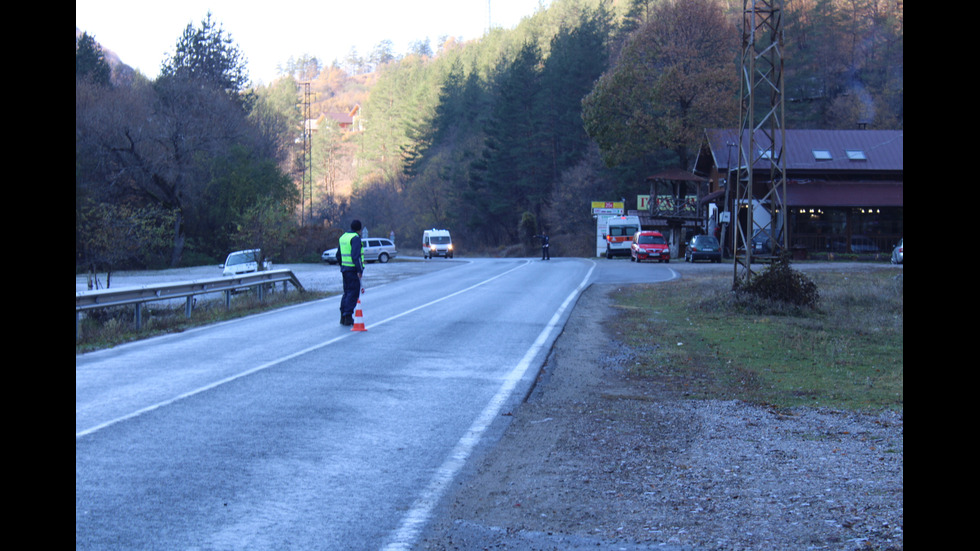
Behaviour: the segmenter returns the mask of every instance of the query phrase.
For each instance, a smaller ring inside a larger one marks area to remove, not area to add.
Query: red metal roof
[[[853,172],[899,173],[903,171],[903,130],[786,130],[785,164],[787,176],[791,177],[792,173],[830,173]],[[738,132],[730,129],[710,129],[705,131],[713,164],[723,171],[738,166]],[[761,131],[757,131],[756,140],[759,148],[770,148],[769,140]],[[818,157],[817,152],[826,152],[827,158]],[[742,144],[746,148],[748,141],[747,137]],[[859,151],[862,155],[848,155]],[[758,158],[758,152],[750,157]]]

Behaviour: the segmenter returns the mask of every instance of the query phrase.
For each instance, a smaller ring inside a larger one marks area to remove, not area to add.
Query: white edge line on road
[[[264,370],[300,356],[304,355],[349,337],[353,334],[348,332],[342,335],[321,343],[271,361],[248,370],[182,394],[172,398],[138,410],[126,415],[107,421],[76,433],[76,440],[121,422],[132,419],[228,383]],[[529,260],[517,266],[506,271],[461,290],[377,322],[372,325],[366,325],[365,329],[378,326],[472,290],[530,264]]]
[[[436,471],[430,482],[403,518],[399,527],[389,539],[389,543],[382,547],[382,551],[399,551],[411,549],[416,539],[448,487],[464,466],[469,456],[493,422],[499,415],[502,408],[530,367],[532,361],[549,340],[550,336],[558,325],[565,311],[583,291],[587,284],[595,267],[594,260],[593,265],[576,289],[567,297],[521,360],[510,372],[497,392],[471,426],[460,439],[444,462]]]

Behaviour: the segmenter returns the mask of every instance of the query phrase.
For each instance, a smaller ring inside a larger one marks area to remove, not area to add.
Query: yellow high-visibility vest
[[[356,267],[352,256],[352,246],[350,241],[359,234],[351,232],[346,232],[340,237],[339,241],[341,256],[341,266],[346,267]],[[364,263],[363,254],[363,245],[361,248],[361,260],[360,264],[363,268]]]

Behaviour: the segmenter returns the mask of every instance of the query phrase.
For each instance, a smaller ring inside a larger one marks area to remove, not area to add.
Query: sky
[[[547,6],[551,0],[289,0],[259,2],[251,0],[76,0],[76,28],[92,36],[105,49],[115,52],[124,63],[155,79],[164,60],[172,52],[188,23],[198,29],[208,12],[237,45],[247,62],[249,76],[254,84],[269,84],[278,76],[277,67],[286,65],[287,60],[309,54],[327,65],[336,60],[343,62],[353,47],[361,57],[367,57],[381,41],[390,39],[395,55],[403,55],[412,42],[428,39],[434,52],[442,36],[454,36],[465,41],[482,37],[489,26],[512,29],[525,17],[533,15],[540,6]]]

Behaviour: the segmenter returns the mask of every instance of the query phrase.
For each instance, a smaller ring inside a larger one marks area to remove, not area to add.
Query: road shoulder
[[[516,412],[503,437],[462,474],[414,548],[431,551],[458,549],[732,549],[755,548],[901,549],[903,538],[903,423],[901,413],[867,415],[803,409],[790,415],[735,401],[687,400],[668,384],[629,376],[630,355],[614,339],[615,314],[609,294],[612,286],[592,286],[582,295],[545,368],[544,378]]]

